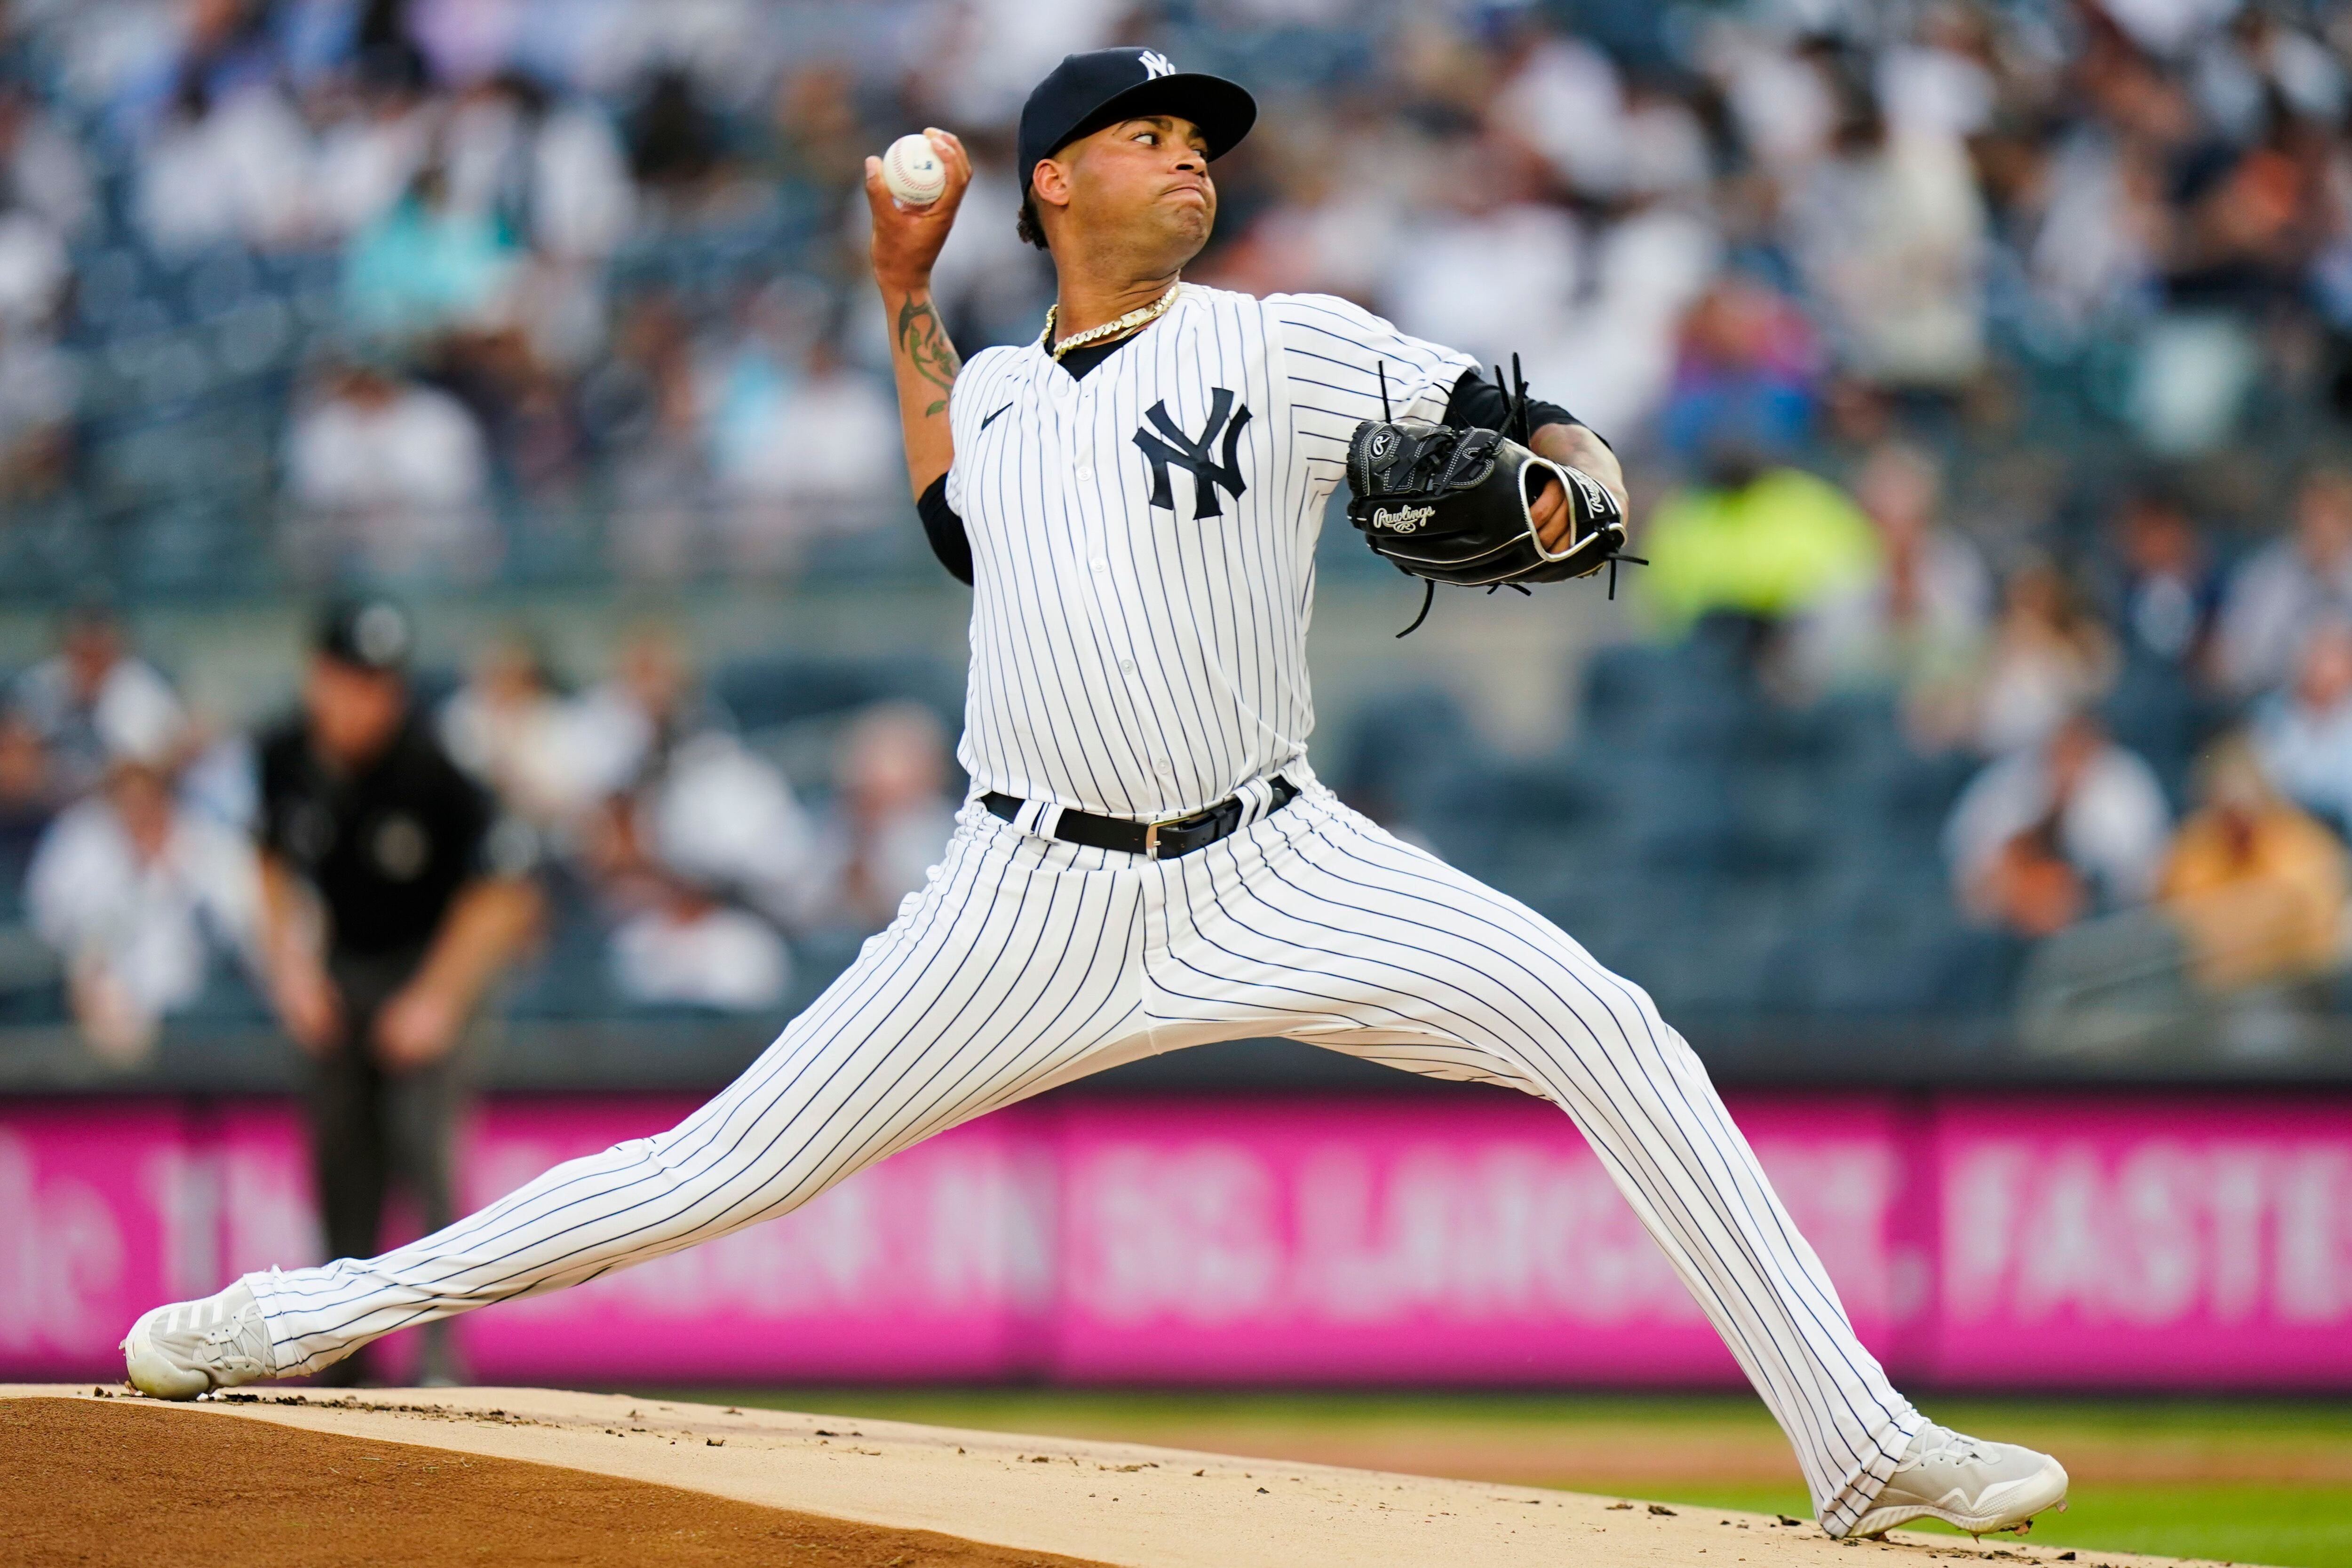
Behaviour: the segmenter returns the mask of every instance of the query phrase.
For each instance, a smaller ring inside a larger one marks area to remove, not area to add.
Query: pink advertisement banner
[[[1003,1112],[907,1151],[782,1218],[573,1289],[496,1307],[464,1321],[461,1345],[487,1382],[583,1382],[1045,1377],[1061,1381],[1732,1384],[1729,1357],[1571,1124],[1540,1102],[1469,1090],[1446,1100],[1051,1101]],[[1735,1096],[1732,1109],[1799,1226],[1823,1259],[1864,1341],[1903,1378],[1958,1386],[2352,1388],[2352,1100],[2084,1096],[1981,1099],[1856,1094]],[[0,1102],[0,1377],[113,1376],[115,1339],[143,1306],[205,1292],[243,1269],[314,1260],[319,1249],[299,1124],[289,1104],[156,1100]],[[483,1203],[562,1160],[659,1130],[691,1108],[686,1100],[515,1096],[484,1103],[463,1139],[467,1200]]]

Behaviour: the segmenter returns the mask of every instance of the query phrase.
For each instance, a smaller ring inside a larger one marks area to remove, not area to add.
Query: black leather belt
[[[1192,816],[1162,822],[1146,823],[1069,809],[1061,811],[1053,837],[1087,847],[1139,855],[1154,859],[1181,857],[1231,836],[1243,825],[1245,805],[1237,795]],[[981,801],[993,816],[1013,822],[1025,802],[1001,792],[988,792]],[[1279,775],[1271,781],[1273,802],[1268,814],[1284,808],[1299,795],[1299,789]]]

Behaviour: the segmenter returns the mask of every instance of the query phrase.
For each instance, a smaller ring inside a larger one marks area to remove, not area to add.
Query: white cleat
[[[1934,1517],[1974,1535],[2007,1531],[2024,1535],[2034,1514],[2054,1506],[2063,1510],[2069,1484],[2067,1473],[2054,1458],[2023,1447],[1978,1440],[1930,1423],[1916,1436],[1902,1463],[1879,1491],[1869,1510],[1844,1533],[1850,1538],[1872,1537],[1922,1517]]]
[[[186,1400],[215,1389],[231,1387],[273,1374],[275,1368],[266,1321],[251,1290],[241,1281],[209,1298],[155,1308],[140,1316],[121,1343],[130,1382],[144,1394],[163,1399]]]

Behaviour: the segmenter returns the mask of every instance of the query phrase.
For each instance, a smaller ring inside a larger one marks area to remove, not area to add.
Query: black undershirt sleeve
[[[1454,387],[1449,398],[1444,422],[1450,426],[1501,430],[1507,427],[1508,405],[1501,387],[1484,380],[1476,370],[1465,371]],[[1531,432],[1550,424],[1583,424],[1564,408],[1555,404],[1531,397],[1528,401],[1528,426]]]
[[[969,538],[962,520],[950,505],[945,495],[946,476],[942,475],[927,488],[918,501],[918,510],[931,549],[942,566],[955,578],[968,585],[974,584],[974,570]]]

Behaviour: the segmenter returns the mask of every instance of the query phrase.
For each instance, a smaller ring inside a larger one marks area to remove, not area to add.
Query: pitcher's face
[[[1034,182],[1040,202],[1061,210],[1065,233],[1124,242],[1129,247],[1170,252],[1180,266],[1204,247],[1214,225],[1217,193],[1209,173],[1206,138],[1193,122],[1176,117],[1152,116],[1123,121],[1076,141],[1036,166]]]

